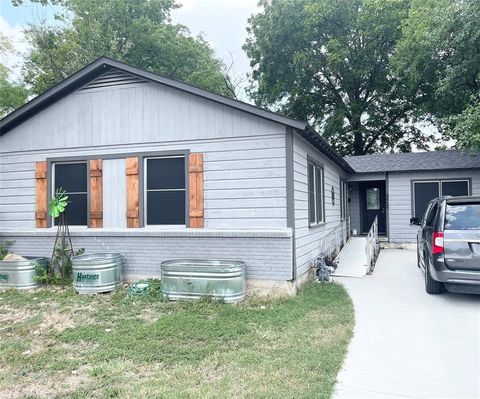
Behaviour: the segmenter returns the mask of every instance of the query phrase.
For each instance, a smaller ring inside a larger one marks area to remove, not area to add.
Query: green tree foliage
[[[308,121],[317,128],[341,154],[360,154],[392,150],[409,151],[413,145],[423,149],[433,136],[422,134],[414,125],[416,119],[415,104],[408,96],[402,81],[397,78],[391,60],[402,34],[402,25],[408,14],[409,0],[266,0],[261,3],[265,10],[249,19],[249,36],[244,47],[251,60],[252,73],[252,91],[255,101],[261,105],[274,107],[293,117]]]
[[[10,77],[10,70],[4,65],[0,63],[0,119],[21,105],[26,101],[28,95],[28,91],[24,86],[22,82],[14,82]],[[0,54],[12,54],[13,50],[11,45],[6,37],[0,34]]]
[[[456,140],[457,146],[473,153],[480,153],[480,97],[472,98],[471,103],[459,114],[449,117],[446,121],[447,127],[447,131],[454,140]]]
[[[404,25],[402,39],[399,44],[395,60],[399,72],[412,95],[419,99],[419,111],[431,116],[438,126],[457,141],[459,147],[478,150],[480,146],[479,104],[480,86],[480,2],[476,0],[412,0],[409,16]]]
[[[124,0],[31,0],[35,2],[55,6],[57,23],[48,25],[44,23],[30,26],[26,31],[27,37],[32,45],[32,50],[27,57],[24,70],[25,81],[30,84],[34,93],[40,93],[97,58],[105,55],[141,68],[187,82],[211,91],[227,95],[231,95],[223,71],[223,65],[214,55],[214,51],[202,37],[192,37],[185,26],[171,23],[170,12],[177,7],[174,0],[152,0],[146,1]],[[14,4],[20,5],[22,0],[14,0]]]

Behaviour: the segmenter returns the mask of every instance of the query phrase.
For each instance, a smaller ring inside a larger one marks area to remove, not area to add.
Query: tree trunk
[[[357,118],[351,123],[352,127],[352,131],[354,135],[354,142],[353,155],[363,155],[365,154],[364,147],[364,141],[363,136],[361,130],[361,123],[360,118]]]

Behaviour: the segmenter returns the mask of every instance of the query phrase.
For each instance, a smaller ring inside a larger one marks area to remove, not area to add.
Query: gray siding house
[[[457,151],[436,151],[430,152],[383,154],[349,157],[344,158],[356,172],[349,179],[350,211],[352,230],[354,234],[364,234],[369,228],[374,217],[378,215],[379,227],[379,233],[384,235],[385,239],[393,243],[412,243],[416,242],[418,227],[408,225],[411,217],[421,218],[429,201],[434,198],[444,195],[458,196],[463,195],[480,195],[480,157]]]
[[[408,225],[410,217],[422,213],[426,200],[442,194],[480,194],[480,160],[457,152],[378,155],[342,158],[307,124],[103,57],[99,59],[10,114],[0,121],[0,241],[15,240],[14,250],[21,254],[50,256],[56,232],[55,222],[47,214],[47,202],[59,187],[66,189],[71,200],[67,212],[74,248],[84,248],[88,252],[106,251],[121,252],[125,258],[125,276],[130,280],[142,277],[159,277],[161,261],[179,258],[239,259],[246,262],[249,289],[293,291],[307,277],[314,258],[321,252],[337,254],[351,232],[365,235],[377,215],[381,232],[391,242],[410,242],[415,240],[416,230]]]
[[[59,186],[66,189],[72,202],[66,210],[74,247],[89,251],[116,251],[125,255],[125,273],[128,279],[159,275],[160,262],[169,259],[194,257],[244,260],[247,264],[247,278],[250,287],[294,290],[297,282],[305,278],[311,262],[320,251],[338,251],[347,236],[346,188],[343,201],[339,198],[342,184],[354,170],[308,125],[231,99],[106,58],[101,58],[4,118],[0,122],[0,240],[15,240],[14,249],[21,254],[50,256],[56,229],[46,210],[47,201]]]

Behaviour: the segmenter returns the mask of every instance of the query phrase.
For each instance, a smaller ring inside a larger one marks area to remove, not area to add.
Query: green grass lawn
[[[79,296],[71,290],[42,289],[32,293],[0,292],[0,398],[103,398],[107,397],[144,398],[326,398],[330,397],[352,333],[354,320],[352,302],[341,285],[307,283],[297,296],[278,300],[249,299],[238,305],[227,305],[206,300],[193,303],[169,303],[156,297],[130,297],[124,289],[114,293],[94,296]]]

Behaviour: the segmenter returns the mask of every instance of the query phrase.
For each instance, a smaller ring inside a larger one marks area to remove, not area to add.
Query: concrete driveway
[[[386,398],[453,398],[457,399],[480,398],[480,296],[445,293],[437,296],[425,294],[423,273],[416,267],[416,254],[414,250],[390,250],[381,251],[374,274],[363,278],[337,278],[348,290],[354,303],[356,314],[356,324],[354,334],[344,366],[339,374],[334,399]]]

